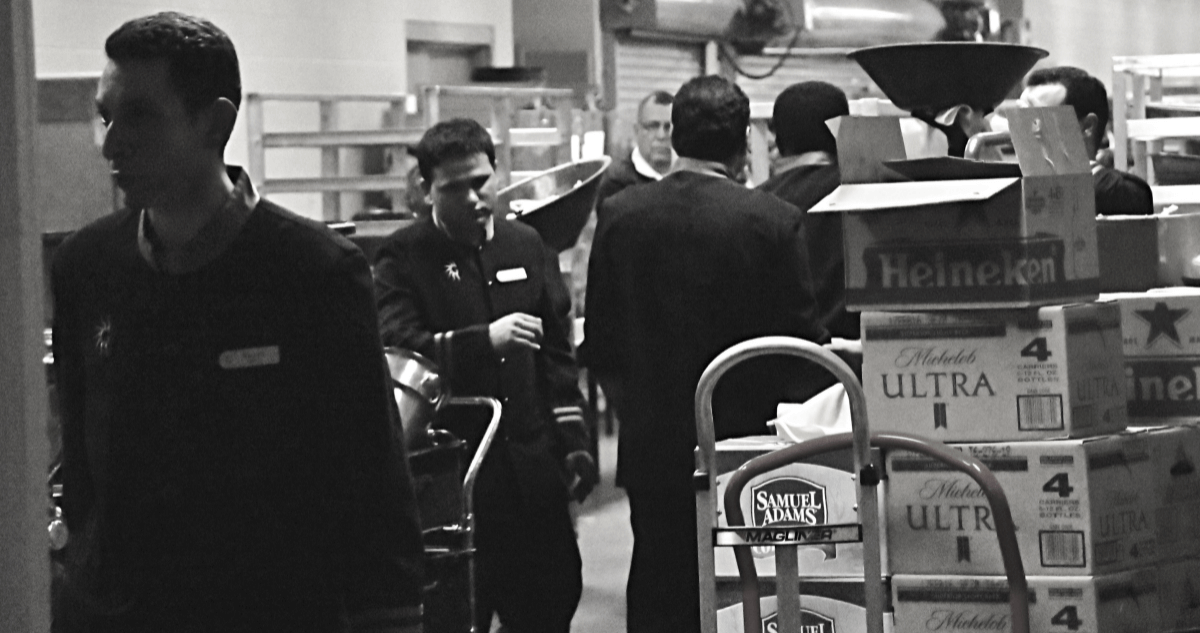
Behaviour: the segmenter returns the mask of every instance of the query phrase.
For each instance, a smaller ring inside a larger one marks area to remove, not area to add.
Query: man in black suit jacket
[[[747,189],[732,179],[744,166],[750,101],[737,86],[715,75],[691,80],[677,92],[672,113],[672,143],[680,157],[671,173],[660,181],[627,189],[603,203],[611,221],[599,231],[591,255],[583,361],[597,376],[621,418],[617,480],[628,494],[635,542],[627,591],[628,632],[699,630],[699,609],[695,501],[691,480],[696,437],[692,398],[703,370],[722,351],[736,343],[762,335],[791,335],[822,343],[829,337],[818,322],[798,210],[772,195]],[[723,378],[714,398],[717,438],[766,432],[765,420],[773,416],[778,383],[766,362],[756,370]]]
[[[375,288],[384,344],[415,350],[435,360],[453,395],[495,397],[504,403],[499,433],[481,468],[475,493],[476,531],[477,627],[486,632],[495,611],[509,631],[567,633],[582,591],[581,561],[568,505],[571,493],[581,502],[599,478],[590,453],[577,371],[570,344],[570,299],[559,270],[557,254],[546,247],[535,230],[523,223],[495,218],[494,146],[487,131],[474,120],[455,119],[430,127],[416,149],[424,189],[432,206],[432,214],[390,236],[376,257]]]

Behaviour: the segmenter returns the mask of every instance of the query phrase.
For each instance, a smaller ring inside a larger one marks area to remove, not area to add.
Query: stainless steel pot
[[[415,351],[391,347],[384,349],[401,418],[406,446],[410,450],[428,443],[427,433],[437,408],[443,398],[442,381],[433,362]]]

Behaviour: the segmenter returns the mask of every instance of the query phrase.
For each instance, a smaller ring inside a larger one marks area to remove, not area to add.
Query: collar
[[[813,151],[789,156],[781,157],[776,161],[775,168],[775,174],[779,174],[802,166],[825,165],[836,165],[836,160],[830,153],[823,151]]]
[[[227,172],[234,185],[234,189],[229,198],[217,213],[186,243],[175,249],[167,249],[157,238],[149,215],[144,208],[140,213],[138,228],[138,249],[143,259],[155,270],[171,274],[181,274],[195,271],[218,258],[235,239],[259,201],[260,197],[245,171],[238,167],[229,166]]]
[[[722,163],[715,161],[711,161],[681,156],[676,161],[670,173],[683,172],[688,172],[695,173],[707,176],[732,179],[727,167]]]
[[[479,246],[479,248],[488,243],[494,238],[495,232],[495,213],[493,211],[484,224],[484,237],[483,241]],[[461,242],[454,238],[440,220],[435,212],[430,214],[436,228],[452,242],[465,247],[472,247],[472,245]]]
[[[645,177],[655,180],[661,180],[663,176],[644,158],[636,144],[633,147],[631,154],[632,163],[636,172]]]

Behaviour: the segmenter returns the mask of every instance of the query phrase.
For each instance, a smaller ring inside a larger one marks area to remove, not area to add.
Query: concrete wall
[[[1047,49],[1051,54],[1041,65],[1072,65],[1081,67],[1101,79],[1111,88],[1111,57],[1118,55],[1189,53],[1200,52],[1200,40],[1195,36],[1200,30],[1200,8],[1194,0],[1028,0],[1023,3],[1023,11],[1028,23],[1027,43]]]
[[[33,0],[37,71],[39,76],[101,71],[106,61],[102,47],[106,36],[127,19],[169,8],[204,16],[228,32],[239,50],[245,92],[344,94],[378,94],[405,93],[407,86],[406,20],[416,20],[489,26],[495,36],[491,63],[502,66],[513,64],[513,27],[512,0],[233,0],[177,0],[167,3],[144,0]],[[290,150],[280,161],[268,153],[268,177],[313,176],[319,173],[319,153]],[[276,112],[266,111],[268,130],[316,130],[316,107],[282,106]],[[239,119],[226,153],[229,163],[245,165],[248,151],[244,117]],[[288,196],[276,198],[308,216],[320,217],[319,196]],[[379,112],[361,109],[342,116],[340,123],[348,127],[371,127],[379,125]]]

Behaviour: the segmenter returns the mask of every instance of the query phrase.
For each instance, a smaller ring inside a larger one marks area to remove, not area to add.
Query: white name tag
[[[280,350],[277,345],[224,351],[220,355],[218,360],[220,367],[227,370],[276,365],[280,363]]]
[[[497,281],[504,283],[525,280],[527,279],[527,271],[522,267],[497,271],[496,275]]]

